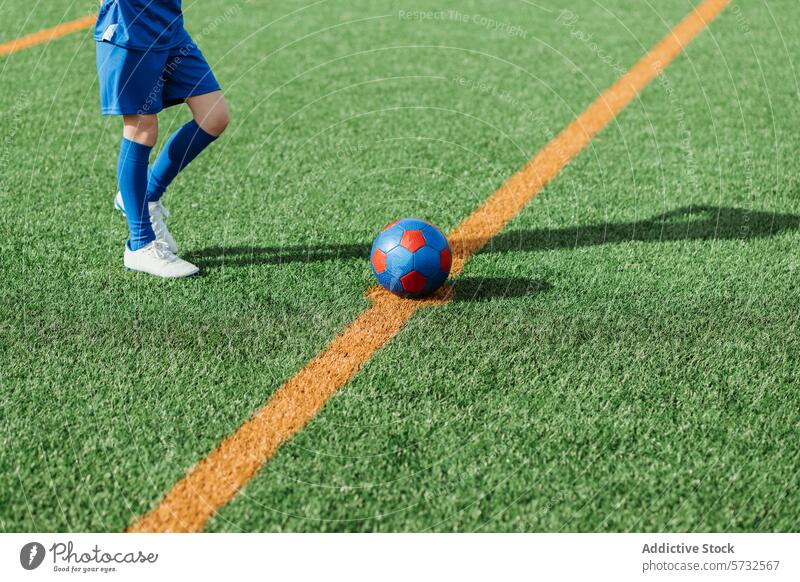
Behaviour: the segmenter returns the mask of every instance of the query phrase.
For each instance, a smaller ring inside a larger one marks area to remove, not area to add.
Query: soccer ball
[[[420,297],[432,293],[442,285],[449,275],[452,259],[449,243],[443,233],[433,225],[419,218],[402,218],[386,226],[377,236],[372,246],[370,255],[373,272],[381,286],[392,293],[404,297]]]

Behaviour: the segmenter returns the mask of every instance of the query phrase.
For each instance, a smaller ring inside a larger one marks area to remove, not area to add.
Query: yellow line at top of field
[[[8,42],[0,44],[0,57],[8,55],[39,44],[43,44],[66,35],[79,31],[84,30],[94,25],[98,15],[91,15],[83,17],[42,30]]]
[[[231,500],[275,453],[282,443],[298,432],[322,407],[333,394],[350,380],[374,353],[398,333],[409,318],[422,306],[444,302],[448,299],[447,292],[429,301],[402,300],[378,289],[369,291],[371,306],[363,312],[327,347],[282,386],[261,409],[178,481],[152,511],[136,520],[129,528],[129,532],[201,531],[215,512]],[[730,0],[704,0],[648,53],[482,204],[449,234],[453,255],[452,277],[457,277],[471,255],[480,249],[516,215],[644,88],[720,13]]]

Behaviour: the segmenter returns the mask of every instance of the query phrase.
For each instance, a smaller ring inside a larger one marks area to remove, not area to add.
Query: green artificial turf
[[[30,1],[12,0],[0,0],[0,44],[48,28],[54,27],[91,14],[97,11],[99,0],[34,0]],[[54,44],[48,49],[47,54],[59,50],[60,44]],[[2,71],[5,63],[0,63],[0,71]],[[6,88],[8,83],[3,83]]]
[[[397,216],[420,215],[450,230],[692,9],[686,0],[644,3],[580,0],[564,15],[558,3],[475,0],[410,6],[400,2],[228,3],[186,2],[187,25],[203,49],[230,101],[234,121],[225,136],[178,178],[165,199],[184,255],[204,267],[202,278],[164,283],[121,269],[124,222],[111,208],[120,123],[99,115],[92,40],[81,33],[1,59],[0,238],[0,530],[122,530],[310,359],[368,304],[361,293],[373,283],[366,253],[376,230]],[[456,283],[456,300],[444,307],[423,309],[209,525],[209,531],[520,531],[667,530],[796,531],[800,510],[798,355],[800,204],[795,157],[800,144],[791,122],[799,95],[793,56],[798,50],[794,0],[734,4],[469,265]],[[0,41],[56,23],[78,5],[60,0],[48,3],[49,21],[23,2],[6,0],[15,16],[0,28]],[[179,107],[161,115],[162,136],[189,117]],[[439,16],[410,15],[414,10],[454,10]],[[480,22],[485,17],[507,25],[494,30]]]

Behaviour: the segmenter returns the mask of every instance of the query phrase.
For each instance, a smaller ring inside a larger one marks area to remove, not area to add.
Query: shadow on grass
[[[481,252],[542,251],[638,241],[649,242],[712,240],[748,240],[772,236],[782,231],[800,229],[800,216],[724,207],[698,206],[681,208],[638,221],[588,225],[557,229],[513,230],[499,234],[484,247]],[[347,243],[343,244],[316,244],[285,246],[244,246],[210,247],[188,253],[186,258],[205,269],[221,266],[242,266],[351,259],[369,257],[370,243]]]
[[[510,277],[475,277],[465,276],[456,279],[452,284],[455,292],[453,298],[453,302],[461,302],[488,301],[494,299],[504,299],[534,296],[552,289],[552,285],[544,280]]]

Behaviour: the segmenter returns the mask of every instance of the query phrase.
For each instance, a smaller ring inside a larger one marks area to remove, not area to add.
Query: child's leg
[[[155,235],[150,222],[147,201],[148,165],[150,152],[156,141],[157,135],[157,115],[123,115],[124,127],[117,172],[119,187],[122,197],[130,234],[128,245],[133,252],[155,240]]]
[[[193,119],[177,130],[168,140],[151,168],[147,190],[147,201],[158,201],[177,174],[194,159],[225,130],[229,121],[229,114],[227,104],[221,91],[215,91],[207,94],[191,97],[186,100],[193,114]]]
[[[207,133],[217,137],[223,133],[227,127],[230,121],[230,115],[227,103],[222,92],[223,91],[215,91],[206,94],[190,97],[186,101],[193,115],[194,121]]]

